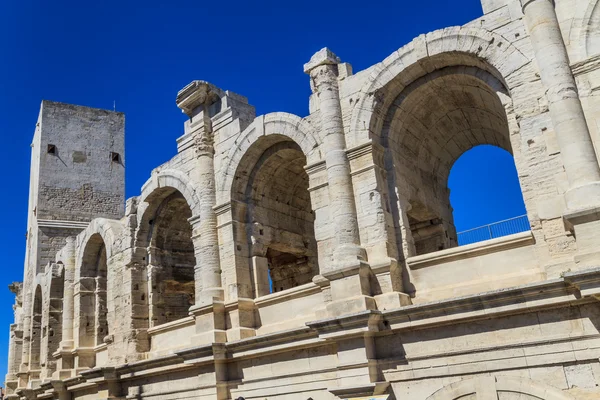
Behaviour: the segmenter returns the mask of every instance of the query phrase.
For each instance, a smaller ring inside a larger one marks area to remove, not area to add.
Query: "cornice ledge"
[[[386,400],[390,395],[385,393],[387,392],[390,384],[389,382],[373,382],[375,383],[370,383],[348,386],[329,388],[327,390],[338,398],[350,398],[366,396],[371,400]]]
[[[170,354],[168,355],[154,358],[146,360],[142,360],[134,362],[121,365],[115,368],[118,374],[124,374],[133,373],[150,369],[164,367],[174,365],[182,362],[182,357],[176,354]]]
[[[593,297],[600,300],[600,267],[594,267],[586,270],[564,273],[563,278],[565,282],[580,291],[582,297]]]
[[[383,312],[383,317],[389,322],[393,329],[408,329],[433,325],[455,324],[466,319],[472,320],[501,315],[517,314],[547,308],[553,308],[565,304],[570,304],[582,300],[576,294],[577,289],[563,278],[546,281],[472,295],[407,306]],[[592,271],[581,271],[578,276],[590,276],[596,273]],[[600,275],[600,269],[596,272]]]
[[[198,346],[193,347],[174,351],[175,354],[182,359],[184,363],[188,363],[192,362],[197,363],[202,359],[206,361],[212,360],[215,354],[215,348],[222,347],[224,344],[216,343],[211,344],[205,344]]]
[[[272,346],[272,345],[295,341],[302,337],[306,337],[315,336],[315,334],[310,327],[305,326],[281,331],[247,338],[235,341],[229,342],[226,345],[227,350],[238,351],[253,346],[259,345],[259,347],[265,347],[265,345]]]
[[[383,313],[378,310],[367,310],[356,313],[307,322],[306,325],[312,329],[316,330],[321,335],[325,334],[338,333],[345,336],[349,333],[362,334],[369,332],[375,332],[381,330],[381,326],[383,321]]]

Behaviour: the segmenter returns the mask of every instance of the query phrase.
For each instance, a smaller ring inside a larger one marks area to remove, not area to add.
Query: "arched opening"
[[[584,19],[585,24],[583,27],[583,37],[584,43],[581,45],[585,46],[585,56],[590,57],[600,53],[600,40],[597,34],[595,34],[600,26],[600,11],[599,2],[596,0],[592,0],[589,4]]]
[[[455,400],[474,399],[485,397],[501,400],[515,399],[530,400],[573,400],[572,396],[559,389],[536,381],[521,377],[517,377],[497,375],[463,379],[445,386],[429,396],[426,400]]]
[[[149,206],[146,210],[138,234],[138,246],[145,249],[145,257],[147,265],[147,290],[141,290],[141,298],[148,294],[149,317],[150,327],[156,326],[171,322],[188,316],[190,307],[195,303],[195,285],[194,272],[196,264],[195,250],[192,238],[192,228],[189,220],[192,216],[192,211],[182,193],[172,188],[161,188],[152,193],[147,200]]]
[[[475,67],[460,66],[441,68],[412,82],[396,97],[387,112],[382,131],[382,143],[386,149],[385,166],[388,177],[389,192],[395,201],[397,227],[403,254],[408,257],[425,254],[457,246],[458,240],[448,185],[450,170],[458,158],[473,147],[486,144],[498,147],[512,153],[507,115],[501,99],[509,99],[508,94],[502,83],[488,71]]]
[[[251,282],[247,292],[256,297],[293,288],[310,282],[318,272],[317,251],[314,229],[314,215],[311,204],[308,175],[304,169],[306,165],[306,158],[300,147],[287,137],[279,135],[269,135],[256,141],[242,159],[235,175],[232,191],[232,204],[236,242],[236,255],[249,266]]]
[[[510,153],[498,147],[487,145],[481,145],[473,148],[464,153],[454,164],[451,170],[448,182],[454,221],[457,231],[458,245],[464,245],[525,231],[530,229],[526,214],[525,206],[513,157]]]
[[[42,316],[43,302],[41,286],[39,284],[35,290],[32,313],[31,326],[30,363],[29,361],[30,370],[35,371],[39,370],[41,366],[41,349],[42,327]]]
[[[105,243],[100,234],[94,234],[90,238],[85,246],[78,285],[79,290],[75,292],[79,294],[79,301],[75,303],[79,305],[78,316],[78,339],[79,347],[93,347],[104,343],[105,337],[109,335],[107,300],[107,255]]]

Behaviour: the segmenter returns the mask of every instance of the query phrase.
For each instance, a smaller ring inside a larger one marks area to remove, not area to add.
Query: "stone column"
[[[19,371],[19,358],[17,353],[22,350],[22,332],[18,330],[18,324],[10,324],[10,334],[8,356],[8,365],[6,379],[7,387],[9,381],[17,381],[17,376],[16,376]]]
[[[578,210],[591,208],[600,204],[600,170],[583,110],[556,14],[553,0],[521,0],[524,15],[542,80],[549,104],[550,116],[554,126],[570,188],[565,194],[567,210]]]
[[[303,69],[311,76],[311,88],[317,99],[320,121],[320,135],[323,140],[323,149],[327,174],[329,197],[329,207],[334,229],[333,266],[321,266],[321,275],[312,280],[323,288],[329,286],[332,300],[325,308],[330,316],[335,316],[377,308],[375,300],[371,295],[370,281],[372,272],[368,263],[365,249],[360,246],[359,228],[349,158],[347,152],[339,94],[338,77],[339,58],[328,49],[324,48],[315,54]]]
[[[29,290],[24,292],[23,311],[23,336],[22,349],[21,362],[18,375],[19,379],[18,387],[26,387],[28,379],[31,337],[31,320],[32,318],[31,313],[33,293]],[[24,288],[29,286],[24,284]]]
[[[311,77],[311,89],[318,97],[320,119],[328,181],[330,200],[330,207],[335,233],[335,241],[334,258],[342,267],[350,263],[355,264],[355,260],[363,260],[367,257],[365,251],[360,245],[359,232],[356,207],[349,160],[346,151],[346,146],[339,95],[338,78],[338,65],[340,61],[338,57],[328,49],[324,48],[315,54],[308,63],[304,65],[304,71]]]
[[[191,118],[186,125],[186,134],[193,136],[196,159],[196,164],[191,174],[198,189],[199,208],[196,215],[189,220],[193,227],[194,244],[196,252],[195,289],[195,305],[200,306],[210,304],[214,301],[223,301],[224,293],[222,288],[216,213],[213,208],[216,204],[214,165],[214,149],[210,108],[219,98],[213,86],[203,81],[194,81],[179,92],[177,98],[177,106]]]
[[[66,351],[74,348],[73,326],[74,320],[74,291],[75,269],[76,260],[75,259],[75,237],[68,237],[66,240],[65,252],[63,261],[64,265],[64,290],[63,303],[62,326],[62,339],[59,347],[60,351]]]
[[[6,394],[10,395],[14,394],[19,385],[18,376],[22,353],[23,339],[23,333],[21,329],[21,323],[23,310],[22,306],[23,284],[19,282],[15,282],[8,286],[10,291],[15,294],[15,304],[13,305],[14,315],[14,324],[11,324],[10,328],[10,332],[7,373],[5,378],[6,388]]]

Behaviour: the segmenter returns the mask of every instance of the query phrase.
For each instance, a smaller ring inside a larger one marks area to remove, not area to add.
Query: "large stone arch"
[[[152,201],[153,197],[156,196],[160,189],[169,188],[179,191],[183,196],[190,207],[194,216],[199,215],[200,201],[197,194],[198,190],[195,183],[184,172],[173,169],[165,169],[153,173],[150,179],[142,186],[142,190],[139,199],[139,205],[143,208],[144,203],[148,203]],[[138,212],[138,218],[142,218],[143,212]]]
[[[477,394],[482,393],[498,394],[503,392],[514,393],[519,399],[544,400],[573,400],[573,398],[560,390],[544,384],[526,378],[505,376],[495,376],[490,377],[484,377],[462,380],[446,386],[437,391],[427,398],[427,400],[448,400],[478,398]]]
[[[114,288],[108,282],[112,279],[108,278],[115,273],[115,268],[109,268],[112,259],[120,250],[119,242],[123,237],[123,226],[121,221],[99,218],[91,221],[87,228],[79,234],[76,240],[75,269],[75,277],[73,282],[74,294],[73,329],[75,362],[79,367],[88,368],[95,366],[96,360],[96,353],[94,347],[104,343],[111,333],[111,326],[109,313],[114,313]]]
[[[579,61],[584,60],[591,56],[600,54],[600,39],[597,37],[600,30],[600,13],[599,0],[589,0],[587,7],[579,7],[575,10],[576,14],[573,21],[574,26],[571,30],[570,43],[576,52],[574,61]]]
[[[435,31],[418,37],[386,58],[374,67],[360,91],[360,95],[353,108],[349,132],[347,139],[348,147],[356,146],[369,140],[373,134],[381,130],[385,117],[385,111],[402,91],[414,81],[434,71],[447,67],[477,67],[495,76],[510,92],[512,75],[532,61],[501,35],[480,28],[464,27],[452,27]]]
[[[277,112],[258,117],[241,134],[236,143],[226,155],[224,164],[219,170],[217,178],[217,204],[222,204],[231,200],[231,190],[234,178],[234,173],[238,168],[243,158],[251,147],[262,137],[276,135],[284,136],[290,139],[298,145],[306,157],[308,164],[312,164],[323,159],[320,147],[322,142],[315,129],[307,122],[298,116],[282,112]]]
[[[119,220],[111,220],[103,218],[98,218],[91,221],[87,228],[78,236],[77,244],[76,265],[76,271],[75,278],[80,279],[80,270],[83,260],[84,253],[88,243],[94,235],[100,235],[106,247],[107,259],[110,260],[117,250],[117,242],[123,231],[123,226]]]
[[[186,317],[195,297],[195,271],[197,261],[195,253],[198,247],[199,236],[193,236],[193,227],[190,221],[200,216],[200,200],[198,196],[199,190],[194,182],[184,172],[174,169],[156,170],[143,187],[138,208],[133,261],[144,267],[137,271],[141,283],[133,286],[137,294],[141,296],[143,305],[148,307],[148,313],[134,313],[134,317],[145,327],[154,327]]]

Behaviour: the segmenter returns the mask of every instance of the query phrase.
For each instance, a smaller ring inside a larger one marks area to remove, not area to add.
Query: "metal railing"
[[[515,217],[457,233],[457,237],[459,246],[465,245],[518,233],[527,231],[531,229],[527,215],[524,215]]]

